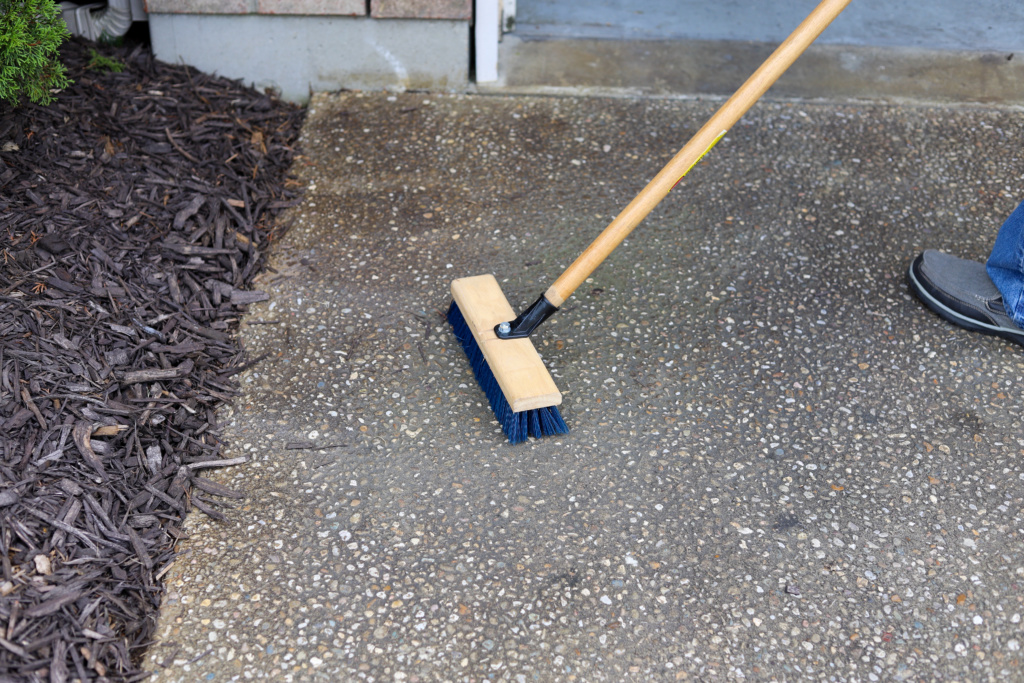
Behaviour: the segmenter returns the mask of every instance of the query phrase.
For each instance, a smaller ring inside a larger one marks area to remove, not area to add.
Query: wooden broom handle
[[[562,274],[545,293],[545,299],[558,308],[593,272],[689,171],[774,83],[852,0],[823,0],[811,13],[735,93],[622,211]]]

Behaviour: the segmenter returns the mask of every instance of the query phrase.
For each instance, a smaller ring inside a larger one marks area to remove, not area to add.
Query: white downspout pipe
[[[98,38],[105,39],[117,38],[126,34],[132,25],[132,13],[131,0],[107,0],[107,8],[92,15]]]
[[[130,28],[133,20],[132,0],[107,0],[106,6],[100,3],[79,5],[71,2],[62,2],[60,5],[65,22],[72,33],[90,40],[110,40],[125,35]]]
[[[474,27],[476,78],[477,83],[493,82],[498,80],[498,47],[501,31],[501,0],[475,0]]]

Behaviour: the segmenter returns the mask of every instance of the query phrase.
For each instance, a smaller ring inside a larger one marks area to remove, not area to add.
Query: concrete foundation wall
[[[188,64],[204,71],[242,80],[259,88],[274,88],[286,100],[304,102],[312,91],[348,89],[393,89],[463,90],[469,83],[469,22],[461,20],[401,19],[378,20],[366,17],[247,14],[150,14],[150,30],[155,56],[163,61]]]

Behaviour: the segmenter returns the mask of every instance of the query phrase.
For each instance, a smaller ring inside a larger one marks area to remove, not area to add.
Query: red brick
[[[378,18],[448,19],[453,20],[470,20],[472,16],[472,0],[371,0],[371,16]]]
[[[290,14],[340,16],[362,16],[366,14],[366,0],[258,0],[257,11],[261,14]]]
[[[254,10],[261,14],[286,14],[332,16],[362,16],[366,14],[366,0],[257,0],[253,2],[249,0],[147,0],[147,12],[154,13],[210,14],[249,14]]]
[[[216,14],[247,14],[250,10],[250,4],[248,0],[146,0],[147,13]]]

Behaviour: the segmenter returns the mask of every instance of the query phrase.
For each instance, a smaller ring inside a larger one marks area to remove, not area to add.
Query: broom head
[[[529,434],[535,437],[568,433],[568,429],[557,408],[562,400],[562,396],[529,338],[499,340],[493,330],[497,324],[514,319],[515,314],[492,274],[454,280],[451,287],[453,301],[448,313],[448,319],[470,362],[478,382],[488,398],[494,413],[511,443],[524,442]]]

